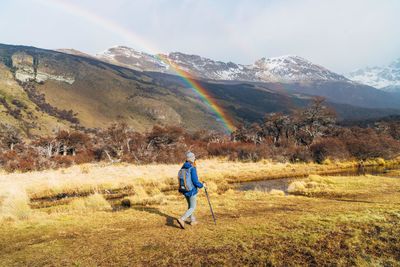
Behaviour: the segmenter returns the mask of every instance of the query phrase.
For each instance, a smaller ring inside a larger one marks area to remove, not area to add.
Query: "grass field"
[[[204,193],[200,191],[197,214],[200,224],[181,231],[173,220],[187,208],[180,194],[166,189],[173,186],[171,175],[175,176],[177,165],[156,166],[82,166],[63,170],[26,174],[3,174],[0,179],[3,192],[1,196],[0,257],[0,266],[106,266],[231,265],[273,265],[280,266],[303,265],[349,265],[400,266],[400,180],[396,172],[382,176],[341,177],[310,175],[292,183],[289,187],[290,195],[286,196],[279,192],[246,191],[242,192],[231,189],[224,181],[228,179],[249,180],[258,179],[267,172],[284,175],[284,169],[295,169],[294,174],[321,168],[320,172],[334,170],[330,165],[299,165],[263,163],[235,163],[215,160],[199,162],[199,175],[209,183],[209,190],[217,218],[217,226],[213,224]],[[57,192],[85,192],[90,188],[111,190],[122,187],[132,191],[131,202],[136,204],[129,208],[113,210],[110,205],[121,200],[105,200],[102,194],[97,193],[84,197],[71,197],[70,201],[58,202],[51,198]],[[32,198],[40,198],[44,202],[56,201],[57,205],[32,206]],[[153,179],[147,179],[151,173],[157,174]]]
[[[0,172],[0,198],[10,188],[19,188],[26,192],[31,199],[49,198],[61,195],[82,195],[109,190],[129,190],[133,187],[151,185],[155,184],[161,191],[175,189],[177,171],[181,165],[177,164],[164,165],[160,164],[147,165],[113,164],[101,163],[97,164],[91,164],[77,165],[66,169],[48,170],[39,172],[11,173]],[[333,174],[356,168],[357,162],[353,161],[322,164],[310,163],[278,163],[265,160],[257,162],[234,162],[223,159],[207,159],[198,161],[198,174],[204,181],[216,183],[221,186],[228,183],[262,180],[267,179],[305,177],[311,174]],[[374,166],[400,164],[400,157],[391,161],[381,159],[366,161],[365,166]]]

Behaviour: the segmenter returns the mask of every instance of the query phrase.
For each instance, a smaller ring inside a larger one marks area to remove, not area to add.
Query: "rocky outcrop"
[[[17,81],[24,82],[35,81],[39,83],[44,82],[48,80],[54,80],[71,84],[75,83],[75,78],[71,75],[66,75],[61,73],[57,74],[48,73],[45,69],[40,66],[38,59],[33,57],[30,55],[23,52],[18,52],[13,54],[11,58],[12,60],[12,66],[15,70],[15,77]]]

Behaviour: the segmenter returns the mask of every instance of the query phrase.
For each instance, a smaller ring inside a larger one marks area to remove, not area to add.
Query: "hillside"
[[[60,119],[47,113],[39,108],[37,104],[32,101],[28,94],[18,82],[14,79],[13,74],[9,68],[2,64],[0,64],[0,120],[2,124],[8,124],[14,127],[26,136],[38,134],[50,134],[53,130],[67,128],[71,127],[71,123],[65,120]]]
[[[325,97],[331,102],[345,104],[367,108],[378,108],[383,109],[387,108],[396,109],[400,108],[400,97],[390,93],[376,89],[370,86],[353,82],[341,81],[315,81],[311,83],[307,82],[279,83],[267,83],[268,86],[273,89],[279,91],[284,91],[288,93],[295,93],[313,95],[317,95]]]
[[[225,130],[214,113],[206,106],[195,92],[179,77],[167,73],[138,71],[104,62],[70,50],[66,53],[23,46],[0,45],[0,90],[1,100],[0,107],[2,111],[0,115],[1,121],[17,128],[26,135],[33,134],[48,134],[59,129],[75,127],[93,128],[106,127],[114,122],[123,121],[138,131],[146,131],[156,124],[165,125],[179,125],[191,131],[202,129]],[[259,121],[269,112],[289,112],[295,108],[307,105],[313,93],[308,91],[282,90],[275,88],[275,84],[247,82],[199,80],[199,82],[236,123]],[[330,105],[337,108],[340,119],[360,119],[398,114],[398,110],[384,109],[362,108],[350,105],[336,104],[332,102]]]
[[[164,87],[157,85],[149,75],[102,62],[95,59],[29,47],[1,45],[0,50],[3,71],[8,78],[2,78],[1,82],[5,85],[1,88],[1,94],[6,96],[8,92],[20,91],[26,99],[24,101],[28,103],[42,115],[47,114],[40,120],[50,117],[55,121],[60,120],[61,124],[69,126],[67,121],[60,119],[47,109],[39,106],[37,102],[44,101],[48,106],[61,110],[72,110],[71,114],[81,126],[90,128],[107,126],[113,122],[124,121],[140,132],[150,128],[155,124],[178,125],[191,129],[209,129],[222,130],[221,125],[215,120],[214,116],[196,97],[192,92],[183,87],[179,87],[174,90],[168,90]],[[47,132],[55,128],[53,124],[48,124],[45,130],[36,127],[38,131]],[[19,100],[21,97],[14,94],[7,102],[12,102],[11,98]],[[1,113],[2,117],[11,117],[7,114]],[[28,98],[29,91],[35,91]],[[24,112],[20,121],[26,117]],[[20,122],[14,122],[14,126]]]

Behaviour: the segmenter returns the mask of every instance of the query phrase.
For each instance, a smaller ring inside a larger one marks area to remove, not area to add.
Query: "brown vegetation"
[[[200,158],[217,157],[226,157],[231,160],[250,161],[258,161],[262,159],[270,159],[282,162],[312,162],[322,163],[326,160],[347,160],[352,159],[363,160],[375,158],[381,158],[388,159],[396,157],[400,152],[400,142],[399,137],[400,123],[393,122],[376,124],[372,127],[363,128],[359,127],[343,127],[335,124],[335,113],[326,107],[323,99],[317,98],[309,107],[295,111],[292,115],[278,114],[267,114],[263,123],[246,126],[241,126],[229,136],[214,132],[200,131],[192,133],[185,132],[182,128],[175,126],[156,126],[150,131],[146,133],[140,133],[133,130],[125,123],[113,124],[109,128],[86,131],[77,130],[71,131],[60,130],[54,136],[36,137],[29,143],[23,141],[18,135],[18,131],[7,125],[0,125],[0,166],[9,171],[19,170],[23,171],[40,170],[48,168],[67,167],[73,164],[78,164],[101,161],[120,162],[126,162],[138,164],[157,163],[177,163],[183,160],[184,152],[190,150],[196,153]]]

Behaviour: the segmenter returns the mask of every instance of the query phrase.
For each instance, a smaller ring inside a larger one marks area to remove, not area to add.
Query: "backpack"
[[[191,170],[193,167],[188,168],[190,169],[183,169],[183,168],[179,170],[178,175],[179,188],[178,191],[182,193],[186,193],[192,190],[194,187],[191,177]]]

